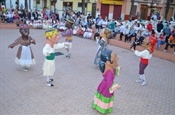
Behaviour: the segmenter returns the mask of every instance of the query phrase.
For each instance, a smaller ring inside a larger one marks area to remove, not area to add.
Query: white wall
[[[15,5],[16,0],[6,0],[6,9],[11,9],[11,7],[16,8],[16,3]],[[29,6],[31,6],[31,10],[32,9],[34,8],[33,1],[35,0],[28,0],[28,8],[30,9]],[[19,0],[19,9],[22,3],[23,4],[23,8],[25,8],[25,1],[23,0]],[[29,2],[29,1],[30,1],[30,2]],[[30,3],[30,5],[29,4]]]

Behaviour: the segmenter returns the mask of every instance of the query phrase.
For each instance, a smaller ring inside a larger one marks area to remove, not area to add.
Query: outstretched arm
[[[58,44],[54,44],[54,49],[60,49],[65,47],[65,43],[56,43]]]
[[[140,51],[137,50],[133,53],[136,53],[134,54],[140,57],[145,57],[146,56],[148,52],[146,50]]]
[[[30,42],[34,44],[36,44],[35,38],[34,40],[31,36],[30,38]]]
[[[15,46],[20,44],[20,38],[17,38],[13,43],[8,46],[8,48],[11,48],[15,47]]]

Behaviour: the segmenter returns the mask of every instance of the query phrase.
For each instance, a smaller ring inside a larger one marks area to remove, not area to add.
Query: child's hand
[[[12,48],[14,47],[9,45],[8,48]]]
[[[30,42],[34,44],[36,44],[36,42],[33,38]]]

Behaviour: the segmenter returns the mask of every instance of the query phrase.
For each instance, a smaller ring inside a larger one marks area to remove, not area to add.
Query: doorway
[[[121,14],[122,6],[120,5],[116,5],[114,6],[113,15],[113,19],[117,20],[121,18]]]
[[[101,10],[100,14],[103,20],[104,19],[106,18],[104,17],[108,17],[109,11],[109,5],[103,4],[101,4]]]
[[[148,7],[146,5],[142,5],[141,8],[141,19],[146,20],[148,15]]]

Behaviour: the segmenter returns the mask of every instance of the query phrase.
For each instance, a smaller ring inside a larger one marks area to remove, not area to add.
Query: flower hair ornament
[[[58,30],[56,29],[50,29],[46,31],[45,32],[45,37],[48,39],[52,39],[53,36],[57,34],[58,34]]]
[[[21,25],[20,26],[19,32],[23,35],[27,35],[28,37],[29,33],[29,26],[25,24]]]

